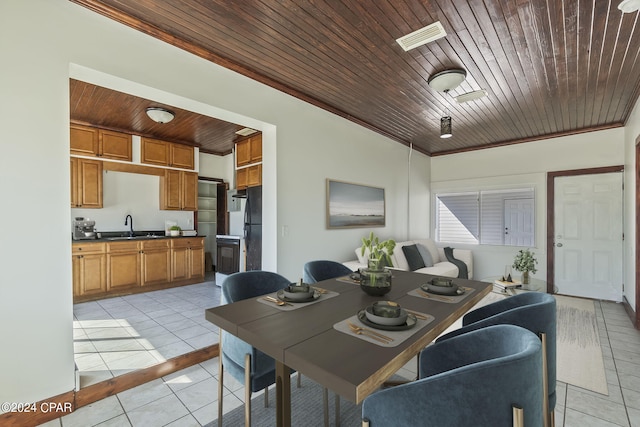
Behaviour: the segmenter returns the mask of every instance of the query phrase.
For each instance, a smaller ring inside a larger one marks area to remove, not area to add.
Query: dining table
[[[381,387],[387,380],[491,291],[492,283],[456,278],[452,279],[452,283],[465,291],[462,295],[449,296],[425,292],[426,285],[442,277],[393,269],[391,290],[383,296],[371,296],[362,290],[357,280],[349,276],[335,278],[313,284],[318,293],[314,301],[303,303],[290,302],[286,305],[278,305],[278,295],[253,298],[207,309],[205,315],[207,320],[272,357],[276,363],[276,426],[291,426],[291,369],[295,370],[346,399],[358,404]],[[365,309],[377,301],[391,301],[401,306],[410,315],[404,327],[374,327],[363,314]],[[368,331],[360,334],[348,327],[349,323]]]

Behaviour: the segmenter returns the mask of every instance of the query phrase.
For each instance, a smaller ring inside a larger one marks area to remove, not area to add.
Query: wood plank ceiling
[[[365,126],[427,154],[439,155],[623,126],[640,94],[640,40],[639,13],[623,14],[617,8],[618,0],[485,0],[461,1],[439,0],[318,0],[182,1],[69,0]],[[394,40],[434,22],[440,20],[448,36],[406,52]],[[433,73],[452,68],[465,68],[467,79],[450,93],[436,92],[426,82]],[[449,113],[453,121],[453,138],[440,139],[440,117]],[[453,97],[484,88],[489,96],[459,105]]]

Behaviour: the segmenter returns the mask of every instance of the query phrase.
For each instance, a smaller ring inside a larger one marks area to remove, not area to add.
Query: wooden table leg
[[[276,359],[276,421],[278,427],[291,427],[291,382],[290,377],[291,369]]]

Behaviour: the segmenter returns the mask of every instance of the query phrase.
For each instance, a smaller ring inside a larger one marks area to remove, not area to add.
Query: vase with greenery
[[[514,260],[513,267],[518,271],[522,272],[522,280],[523,284],[529,284],[530,280],[529,273],[535,274],[537,272],[536,265],[538,261],[536,259],[533,252],[528,249],[523,250],[519,250],[519,251]]]
[[[391,272],[383,267],[388,266],[393,266],[391,256],[395,247],[395,241],[391,239],[382,241],[371,232],[368,237],[362,237],[362,244],[361,252],[363,257],[368,253],[368,267],[360,270],[361,279],[360,281],[361,289],[370,295],[379,296],[383,295],[390,291],[391,287]]]
[[[382,241],[371,231],[368,237],[363,237],[361,251],[363,257],[369,251],[368,264],[368,268],[379,270],[386,266],[393,267],[391,256],[393,253],[396,243],[393,239],[389,239]]]

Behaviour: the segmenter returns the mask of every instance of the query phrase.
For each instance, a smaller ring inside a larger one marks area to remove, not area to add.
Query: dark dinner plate
[[[398,331],[407,330],[413,328],[417,323],[417,318],[410,312],[407,317],[406,323],[399,325],[385,325],[377,324],[369,320],[366,315],[364,308],[358,312],[357,316],[360,321],[364,324],[372,328],[383,330],[394,331]]]
[[[291,303],[304,303],[311,302],[316,300],[321,296],[320,292],[316,291],[314,291],[313,295],[308,298],[302,299],[291,299],[287,297],[284,295],[284,291],[282,289],[278,291],[277,292],[277,298],[283,301]]]
[[[426,292],[435,294],[451,296],[461,295],[465,293],[465,289],[454,284],[453,286],[437,286],[430,283],[427,283],[420,286],[421,289]]]

